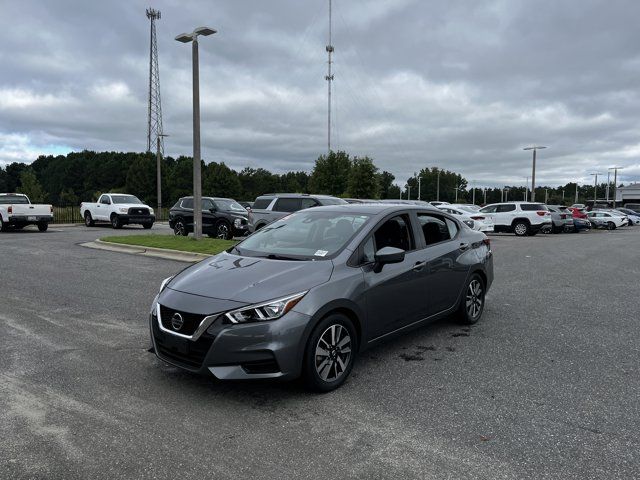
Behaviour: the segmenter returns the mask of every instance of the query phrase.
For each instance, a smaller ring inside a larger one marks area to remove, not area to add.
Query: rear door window
[[[546,205],[542,204],[521,204],[521,210],[526,211],[547,211],[548,209]]]
[[[452,221],[436,215],[423,213],[418,213],[418,217],[425,242],[425,245],[431,245],[452,239],[457,232],[457,226]]]
[[[502,205],[498,205],[496,211],[498,213],[503,213],[513,211],[515,211],[515,204],[506,204]]]
[[[271,198],[257,198],[251,208],[254,209],[265,209],[269,206],[273,199]]]
[[[305,198],[301,199],[301,209],[304,209],[314,207],[319,205],[317,201],[312,198]]]
[[[273,210],[281,212],[295,212],[301,209],[301,198],[279,198],[274,206]]]

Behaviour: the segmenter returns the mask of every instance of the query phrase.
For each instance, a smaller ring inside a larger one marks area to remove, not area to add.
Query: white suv
[[[541,203],[521,202],[507,202],[503,203],[490,204],[480,210],[480,212],[493,220],[495,232],[513,232],[518,236],[533,235],[537,234],[542,228],[547,227],[551,228],[552,224],[551,215],[546,205]]]

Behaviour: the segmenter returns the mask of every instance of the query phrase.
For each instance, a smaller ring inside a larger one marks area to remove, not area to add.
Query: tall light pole
[[[157,167],[157,211],[158,209],[157,215],[160,220],[162,211],[162,200],[161,177],[161,163],[162,159],[161,146],[161,138],[169,136],[168,134],[159,133],[156,140],[157,142],[157,149],[156,153]]]
[[[524,201],[527,202],[528,200],[528,190],[529,178],[527,175],[526,178],[525,188],[524,195]]]
[[[410,200],[410,190],[411,186],[408,184],[406,185],[407,191],[407,200]]]
[[[595,172],[590,174],[592,176],[594,176],[594,207],[597,200],[597,179],[600,172]]]
[[[617,171],[623,169],[623,167],[615,166],[617,167],[612,167],[608,169],[610,170],[614,170],[614,177],[613,196],[613,205],[615,209],[616,204],[616,200],[617,182]]]
[[[508,200],[508,194],[510,189],[508,188],[506,188],[504,189],[505,193],[504,201],[507,202]]]
[[[202,238],[202,205],[201,163],[200,146],[200,116],[199,93],[199,68],[198,45],[198,36],[202,35],[206,36],[217,33],[217,30],[207,27],[198,27],[191,34],[184,33],[176,36],[175,40],[185,43],[192,42],[192,66],[193,88],[193,167],[194,201],[193,209],[194,217],[194,236],[197,241]]]
[[[418,200],[421,200],[421,178],[422,177],[418,176]]]
[[[440,170],[438,167],[437,174],[437,189],[436,200],[439,201],[440,183]]]
[[[530,147],[527,147],[522,150],[533,150],[532,170],[532,174],[531,195],[531,202],[535,202],[535,184],[536,162],[536,154],[537,150],[548,148],[545,146],[534,146]]]
[[[578,202],[578,184],[576,180],[575,198],[574,203],[577,204]]]
[[[475,181],[472,181],[472,204],[475,205]]]
[[[486,187],[483,189],[484,197],[484,204],[485,206],[487,202],[486,199],[487,188]]]

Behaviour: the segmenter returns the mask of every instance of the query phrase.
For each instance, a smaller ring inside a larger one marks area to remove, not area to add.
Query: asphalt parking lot
[[[108,228],[52,227],[48,233],[28,231],[0,234],[0,473],[1,478],[262,478],[435,478],[559,478],[638,478],[640,467],[640,336],[638,282],[640,274],[640,228],[520,238],[510,235],[493,235],[495,278],[482,322],[470,328],[444,321],[418,330],[362,355],[344,387],[325,395],[308,394],[298,383],[225,383],[189,374],[162,364],[149,352],[147,312],[162,279],[185,267],[184,263],[83,248],[78,244],[114,233]],[[121,230],[127,234],[149,233],[134,227]],[[155,231],[170,233],[168,227],[154,227]]]

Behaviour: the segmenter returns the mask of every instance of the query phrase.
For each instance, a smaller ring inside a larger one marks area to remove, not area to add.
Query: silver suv
[[[551,215],[546,205],[541,203],[523,202],[506,202],[487,205],[479,211],[489,217],[494,221],[494,232],[503,232],[514,233],[518,236],[535,235],[541,230],[546,227],[551,229],[552,223]]]
[[[277,193],[273,194],[267,194],[257,197],[252,207],[248,210],[249,214],[249,232],[253,232],[267,225],[272,222],[280,219],[291,213],[311,207],[332,205],[347,204],[348,202],[336,197],[325,195],[316,195],[292,193]]]

